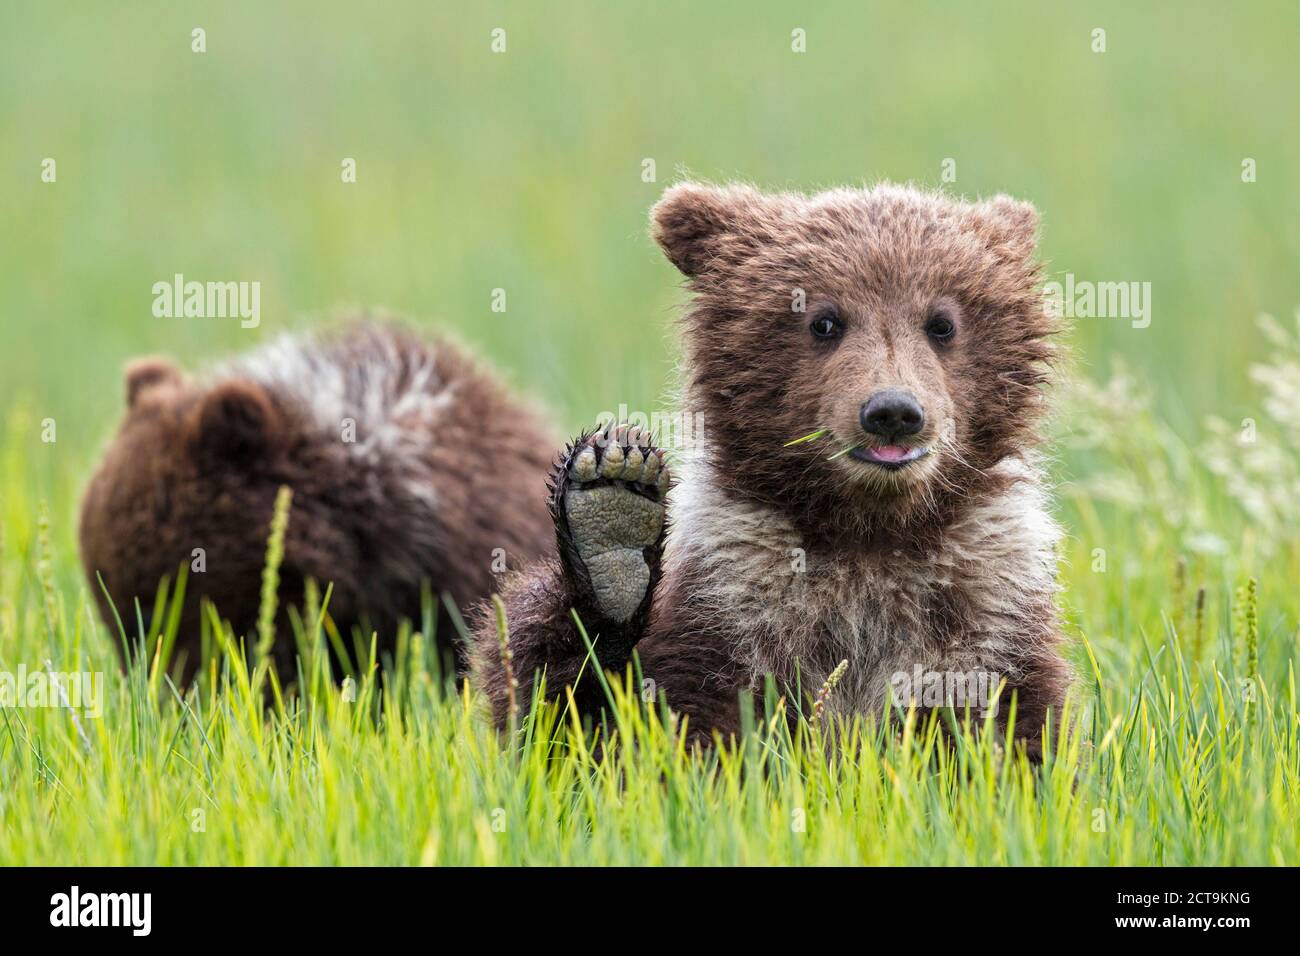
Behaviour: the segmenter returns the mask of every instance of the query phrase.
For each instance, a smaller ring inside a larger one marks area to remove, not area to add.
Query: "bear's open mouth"
[[[860,461],[890,470],[898,470],[926,456],[931,450],[927,447],[908,447],[896,445],[886,445],[873,447],[859,446],[850,452],[851,456]]]

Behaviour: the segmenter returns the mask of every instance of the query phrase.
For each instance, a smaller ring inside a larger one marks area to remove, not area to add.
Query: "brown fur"
[[[160,579],[191,563],[193,548],[205,549],[206,571],[190,574],[177,649],[191,672],[199,657],[199,599],[208,597],[240,636],[251,632],[256,619],[269,522],[279,486],[294,490],[280,587],[282,607],[301,601],[307,578],[335,585],[328,609],[346,639],[362,623],[378,630],[381,647],[390,646],[398,619],[419,620],[422,581],[463,607],[487,594],[494,585],[494,549],[501,548],[509,565],[515,568],[543,553],[552,536],[542,485],[550,459],[537,418],[450,342],[426,341],[397,326],[358,321],[325,338],[286,338],[194,380],[163,359],[133,361],[126,373],[128,412],[84,495],[80,530],[82,561],[107,623],[114,619],[95,576],[99,574],[132,635],[135,599],[149,613]],[[292,677],[293,642],[287,626],[281,626],[276,655],[285,677]],[[445,615],[438,626],[444,647],[459,644]],[[344,418],[355,420],[355,442],[344,441]]]
[[[806,196],[686,183],[670,188],[652,212],[654,238],[689,280],[694,301],[684,318],[683,404],[687,414],[703,413],[708,440],[675,468],[682,482],[669,496],[670,527],[660,580],[638,650],[644,672],[700,733],[739,729],[738,692],[760,693],[769,673],[791,700],[805,702],[842,658],[850,669],[829,703],[833,711],[879,711],[890,674],[912,668],[995,671],[1018,697],[1017,733],[1036,755],[1045,712],[1059,710],[1071,675],[1060,654],[1053,598],[1055,527],[1048,517],[1033,456],[1055,331],[1042,304],[1035,251],[1037,216],[1032,206],[1003,197],[975,204],[891,184]],[[553,561],[513,579],[505,592],[517,671],[525,686],[543,668],[552,691],[573,679],[583,654],[567,618],[575,593]],[[902,471],[888,472],[834,452],[873,438],[862,431],[858,413],[869,395],[897,387],[912,392],[925,410],[926,425],[914,442],[933,451]],[[500,718],[504,685],[499,662],[486,634],[474,649],[474,670]],[[832,307],[843,324],[843,335],[830,345],[809,335],[809,318]],[[957,333],[947,345],[926,336],[926,322],[936,309],[951,317]],[[787,443],[822,427],[827,436],[788,447]],[[625,661],[615,652],[601,662],[620,671]],[[806,312],[792,311],[799,289],[806,298]]]

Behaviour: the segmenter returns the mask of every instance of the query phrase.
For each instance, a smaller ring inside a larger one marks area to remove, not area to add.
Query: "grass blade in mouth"
[[[851,452],[861,446],[862,443],[856,443],[856,444],[846,447],[840,451],[831,456],[826,460],[831,461]]]
[[[828,428],[822,428],[802,437],[793,440],[784,444],[783,447],[790,447],[808,441],[815,439],[824,435],[828,432]]]

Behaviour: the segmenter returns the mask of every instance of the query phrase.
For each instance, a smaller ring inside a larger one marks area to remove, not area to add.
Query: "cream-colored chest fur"
[[[740,503],[719,493],[699,463],[688,463],[670,500],[671,532],[665,557],[665,573],[681,577],[704,609],[710,626],[732,637],[735,656],[756,691],[768,673],[792,690],[798,681],[805,695],[814,694],[841,659],[850,665],[831,701],[834,710],[878,711],[893,675],[914,670],[957,672],[986,671],[1014,679],[1017,662],[1034,636],[1025,627],[1026,608],[1040,605],[1054,589],[1056,526],[1048,515],[1038,477],[1025,463],[1005,463],[1022,477],[1008,491],[973,508],[945,532],[937,547],[926,553],[821,552],[807,548],[801,535],[784,516],[762,505]]]

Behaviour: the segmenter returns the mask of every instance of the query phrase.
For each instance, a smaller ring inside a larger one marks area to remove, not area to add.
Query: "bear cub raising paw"
[[[652,212],[654,238],[688,281],[694,299],[682,322],[684,414],[705,424],[702,440],[672,453],[672,488],[663,456],[644,434],[622,425],[586,436],[563,455],[551,480],[556,549],[508,580],[503,591],[514,669],[526,701],[539,674],[554,697],[571,685],[580,708],[595,715],[605,700],[572,614],[582,620],[602,668],[622,674],[635,650],[644,676],[699,738],[736,733],[770,678],[792,706],[804,709],[843,659],[849,665],[824,705],[832,712],[881,714],[890,694],[896,707],[970,706],[977,719],[991,710],[1003,731],[1016,700],[1014,734],[1031,758],[1041,757],[1043,727],[1058,720],[1072,674],[1063,657],[1055,604],[1055,529],[1034,450],[1053,356],[1054,324],[1041,299],[1034,207],[1003,197],[973,203],[902,186],[836,190],[811,196],[684,183],[670,189]],[[480,610],[470,659],[474,678],[504,722],[511,692],[493,620]]]

